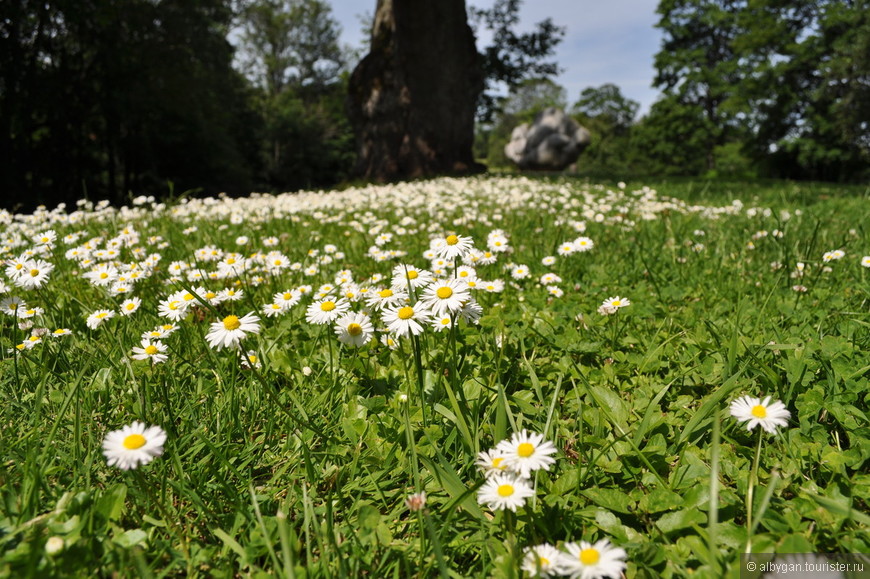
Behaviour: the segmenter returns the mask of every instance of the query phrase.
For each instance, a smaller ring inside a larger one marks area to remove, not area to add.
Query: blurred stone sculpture
[[[551,107],[539,112],[531,125],[525,123],[516,127],[512,132],[510,141],[505,147],[505,155],[523,170],[540,170],[561,171],[568,167],[578,159],[580,154],[591,142],[590,132],[580,125],[560,109]]]

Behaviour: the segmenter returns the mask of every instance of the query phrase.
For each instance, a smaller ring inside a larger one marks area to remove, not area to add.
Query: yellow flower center
[[[327,312],[334,310],[336,308],[336,304],[332,301],[324,301],[320,306],[321,310]]]
[[[614,307],[620,307],[622,303],[620,300],[615,300],[610,304]]]
[[[509,484],[503,484],[498,487],[497,492],[499,496],[504,497],[508,497],[513,495],[515,491],[513,486]]]
[[[189,293],[187,293],[183,296],[183,300],[188,301],[195,299],[193,295]]]
[[[108,315],[104,312],[100,313],[98,313],[95,317],[98,319],[102,319],[106,317]]]
[[[582,564],[585,565],[595,565],[600,559],[600,554],[597,549],[591,548],[586,549],[582,550],[579,557]]]
[[[493,469],[501,469],[501,466],[500,466],[503,461],[503,457],[496,457],[492,459],[492,463],[491,464]]]
[[[413,270],[411,270],[407,272],[407,277],[412,280],[417,279],[419,275],[417,271]]]
[[[168,308],[171,310],[177,310],[178,308],[178,301],[173,301],[168,304]]]
[[[282,296],[284,300],[291,300],[293,296],[293,294],[289,292],[287,292],[282,295]]]
[[[125,306],[128,311],[133,311],[136,307],[135,303],[132,302],[127,304]]]
[[[233,258],[227,258],[226,263],[230,265],[237,263],[235,262],[237,261]]]
[[[50,238],[46,237],[42,237],[44,238],[41,238],[42,243],[48,243],[50,240]]]
[[[38,336],[32,336],[27,339],[31,342],[37,342],[41,341],[41,338]]]
[[[30,275],[33,277],[37,277],[40,273],[41,272],[37,269],[31,269],[30,271]]]
[[[216,293],[210,291],[205,294],[205,298],[208,299],[212,299],[216,297]]]
[[[436,292],[437,297],[441,299],[445,299],[450,298],[453,294],[453,290],[449,287],[444,286],[438,289]]]
[[[539,557],[538,562],[539,560],[539,566],[540,566],[542,570],[548,566],[550,565],[550,560],[544,557]]]
[[[129,450],[133,450],[138,449],[145,445],[147,441],[146,441],[145,437],[140,434],[131,434],[126,437],[123,442],[124,447]]]
[[[394,294],[392,290],[388,288],[383,290],[382,290],[378,293],[381,298],[388,298],[393,296]]]
[[[757,405],[752,408],[751,412],[753,416],[757,418],[762,419],[766,418],[767,414],[766,408],[761,405]]]
[[[406,306],[399,309],[397,313],[398,318],[403,320],[407,320],[413,316],[414,312],[413,307]]]
[[[238,317],[233,315],[230,315],[223,319],[223,324],[226,330],[231,331],[236,330],[241,327],[241,323]]]
[[[458,236],[454,235],[450,235],[446,237],[446,243],[449,245],[456,245],[459,241],[459,240]]]
[[[101,278],[99,279],[106,279],[110,276],[105,272],[102,272],[99,277]]]
[[[15,265],[15,269],[18,270],[20,270],[24,268],[24,264],[22,263],[18,263]]]
[[[352,323],[347,326],[347,333],[353,336],[359,336],[363,331],[362,325],[356,323]]]
[[[173,326],[170,324],[166,324],[160,327],[166,331],[173,329]]]
[[[159,351],[157,347],[153,345],[148,346],[144,348],[145,353],[152,356],[158,353]]]
[[[521,457],[526,458],[531,456],[534,452],[535,448],[533,444],[526,442],[519,444],[517,450],[517,454]]]
[[[248,355],[248,360],[249,358],[250,363],[255,364],[258,362],[258,358],[256,355],[250,354],[252,355]]]
[[[53,332],[53,333],[59,335],[61,335],[65,333],[64,329],[58,329]]]

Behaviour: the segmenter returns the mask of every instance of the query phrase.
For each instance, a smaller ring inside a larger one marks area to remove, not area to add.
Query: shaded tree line
[[[121,202],[129,191],[166,191],[171,181],[178,188],[248,188],[258,167],[256,132],[260,122],[250,105],[252,94],[246,81],[230,67],[233,51],[225,37],[232,18],[231,6],[220,0],[165,0],[157,3],[144,0],[10,0],[0,3],[0,179],[5,204],[72,201],[86,194]]]
[[[187,191],[245,193],[255,190],[286,190],[332,184],[345,177],[353,156],[352,135],[344,110],[343,56],[338,46],[338,28],[325,3],[315,0],[233,2],[229,0],[9,0],[0,4],[0,183],[3,206],[68,203],[87,195],[123,203],[132,194],[150,193],[160,196]]]

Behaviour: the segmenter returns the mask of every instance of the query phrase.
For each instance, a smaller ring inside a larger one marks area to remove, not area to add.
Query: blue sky
[[[659,93],[651,85],[654,74],[653,59],[660,46],[661,34],[655,27],[657,0],[525,0],[521,8],[519,31],[531,30],[536,22],[549,17],[557,24],[566,28],[566,34],[558,48],[555,59],[563,70],[562,74],[555,80],[567,90],[569,104],[575,103],[584,88],[610,82],[619,86],[625,96],[641,103],[641,113],[647,112]],[[342,27],[342,42],[358,48],[363,40],[359,15],[374,12],[376,0],[330,0],[334,15]],[[469,5],[484,8],[490,7],[494,0],[467,0]],[[479,38],[477,43],[487,43],[489,38]]]

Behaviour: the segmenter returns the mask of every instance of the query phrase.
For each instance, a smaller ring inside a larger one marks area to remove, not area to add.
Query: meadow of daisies
[[[785,184],[757,190],[633,184],[594,185],[582,181],[487,177],[246,198],[181,199],[166,205],[141,196],[122,209],[89,202],[24,214],[0,213],[0,388],[0,576],[433,577],[721,577],[739,572],[742,553],[870,553],[870,423],[867,410],[870,355],[868,193],[860,189],[819,192]]]

